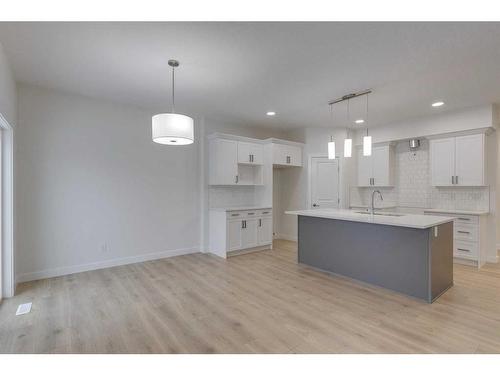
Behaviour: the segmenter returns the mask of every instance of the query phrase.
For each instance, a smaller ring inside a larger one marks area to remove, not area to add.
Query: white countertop
[[[439,213],[451,214],[466,215],[488,215],[490,211],[481,211],[467,210],[447,209],[424,209],[424,212]]]
[[[218,211],[222,211],[229,212],[234,211],[253,210],[268,209],[272,209],[272,207],[268,206],[234,206],[232,207],[222,207],[210,208],[210,210]]]
[[[355,211],[344,209],[318,209],[316,210],[287,211],[284,213],[294,215],[316,217],[349,221],[362,222],[374,224],[397,226],[414,228],[419,229],[425,229],[449,222],[453,221],[454,217],[449,217],[433,215],[397,214],[403,216],[387,216],[356,213]]]

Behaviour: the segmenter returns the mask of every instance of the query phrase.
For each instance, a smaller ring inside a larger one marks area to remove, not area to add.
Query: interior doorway
[[[333,208],[339,208],[340,205],[339,178],[340,167],[338,158],[334,159],[329,159],[326,157],[311,157],[310,188],[310,209]]]
[[[3,297],[12,297],[15,291],[14,268],[14,247],[13,224],[13,136],[13,129],[0,112],[0,302]]]

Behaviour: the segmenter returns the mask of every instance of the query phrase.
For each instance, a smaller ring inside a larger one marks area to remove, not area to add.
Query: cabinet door
[[[302,166],[302,150],[300,147],[294,146],[286,146],[287,148],[287,153],[289,157],[289,164],[293,166]]]
[[[238,167],[237,166],[237,142],[232,140],[220,139],[214,139],[210,141],[209,154],[209,171],[210,169],[209,182],[212,185],[233,185],[237,184]]]
[[[485,152],[484,143],[485,141],[484,134],[476,134],[472,135],[455,137],[455,168],[456,184],[460,186],[482,186],[485,184],[484,171],[484,160]]]
[[[260,144],[251,144],[250,151],[250,152],[252,156],[252,164],[259,165],[263,165],[263,146]]]
[[[252,163],[251,159],[252,149],[252,143],[246,142],[238,142],[238,163],[246,164],[250,164]]]
[[[242,226],[243,220],[227,220],[227,251],[238,250],[242,248],[242,230],[243,232]]]
[[[254,247],[258,246],[257,231],[258,223],[258,219],[245,219],[243,227],[241,230],[241,235],[242,249]]]
[[[358,149],[357,155],[358,157],[357,164],[358,162],[358,186],[362,187],[367,186],[371,186],[371,182],[373,166],[372,156],[363,156],[363,149]]]
[[[430,153],[431,175],[431,186],[452,186],[453,184],[452,178],[455,176],[455,138],[446,138],[442,139],[430,140]]]
[[[373,180],[372,181],[374,186],[390,186],[393,184],[391,180],[392,171],[391,170],[391,151],[390,146],[382,146],[378,147],[374,147],[372,150],[372,159],[373,169],[372,176]]]
[[[273,159],[273,164],[282,165],[286,165],[286,146],[281,144],[274,144],[272,145]]]
[[[272,217],[264,217],[259,219],[258,220],[258,245],[260,246],[270,244],[272,243]]]

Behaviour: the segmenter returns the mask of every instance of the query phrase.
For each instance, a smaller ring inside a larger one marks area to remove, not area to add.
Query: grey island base
[[[321,270],[355,279],[399,292],[431,303],[453,285],[453,218],[423,217],[423,215],[406,215],[414,218],[405,217],[400,220],[396,217],[386,218],[378,218],[371,216],[350,217],[351,213],[346,210],[336,210],[332,213],[309,210],[288,213],[298,215],[298,262]]]

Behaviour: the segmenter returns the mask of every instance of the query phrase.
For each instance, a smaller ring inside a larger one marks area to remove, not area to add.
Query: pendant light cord
[[[175,67],[172,67],[172,113],[175,113]]]
[[[366,94],[366,134],[368,137],[368,121],[369,105],[369,101],[368,103],[369,98],[369,94],[370,93]]]

